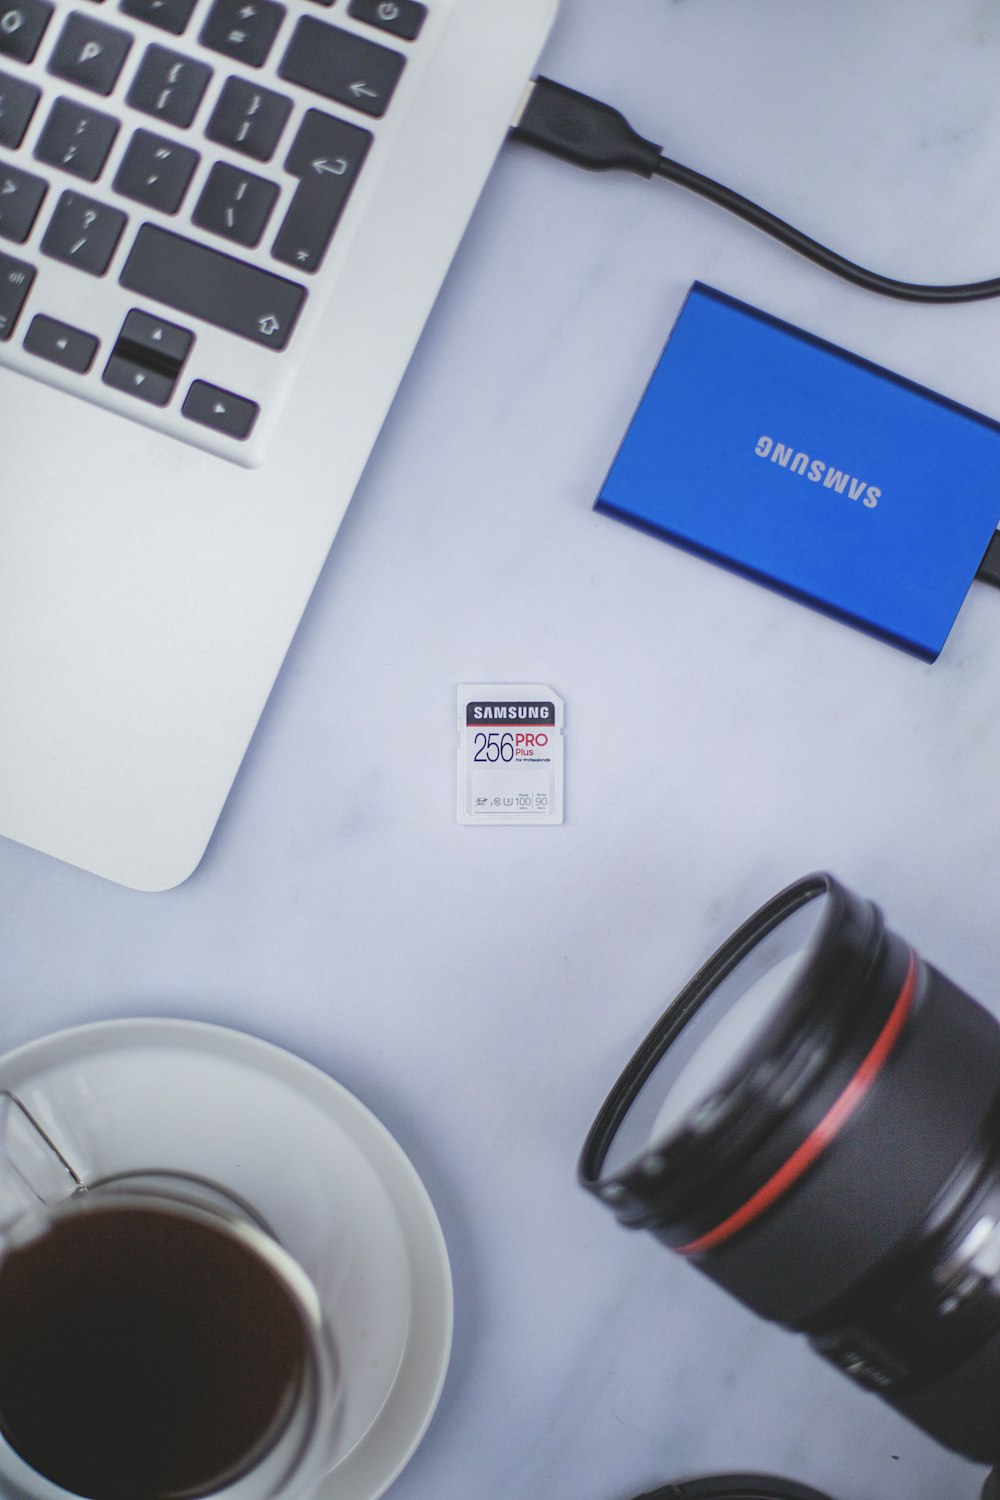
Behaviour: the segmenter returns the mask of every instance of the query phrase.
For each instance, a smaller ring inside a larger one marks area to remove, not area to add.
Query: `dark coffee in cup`
[[[244,1240],[205,1220],[154,1205],[101,1203],[60,1213],[38,1238],[8,1251],[0,1261],[0,1429],[10,1446],[41,1475],[87,1500],[193,1500],[222,1488],[253,1468],[282,1436],[300,1399],[309,1364],[309,1342],[300,1306],[280,1274]]]

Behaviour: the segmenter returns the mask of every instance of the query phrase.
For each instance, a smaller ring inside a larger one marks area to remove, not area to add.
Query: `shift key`
[[[132,291],[256,343],[279,351],[287,345],[306,295],[304,287],[235,258],[149,224],[141,226],[120,277],[121,284]]]

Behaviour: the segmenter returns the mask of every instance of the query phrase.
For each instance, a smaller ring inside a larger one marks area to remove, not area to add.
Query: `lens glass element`
[[[744,1061],[795,991],[813,955],[829,899],[827,892],[819,891],[768,932],[714,986],[638,1090],[608,1149],[601,1176],[613,1176],[639,1161],[646,1153],[662,1148],[684,1130],[693,1128],[722,1087],[741,1074]]]

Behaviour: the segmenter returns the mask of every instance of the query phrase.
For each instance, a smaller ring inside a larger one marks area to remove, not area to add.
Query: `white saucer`
[[[384,1126],[346,1089],[295,1055],[246,1034],[203,1023],[162,1019],[99,1022],[42,1038],[0,1058],[0,1088],[17,1093],[86,1180],[143,1167],[186,1171],[215,1179],[249,1200],[319,1284],[333,1314],[346,1385],[334,1468],[317,1492],[317,1500],[376,1500],[396,1478],[418,1445],[437,1405],[449,1359],[453,1320],[452,1282],[444,1239],[430,1199],[413,1166]]]

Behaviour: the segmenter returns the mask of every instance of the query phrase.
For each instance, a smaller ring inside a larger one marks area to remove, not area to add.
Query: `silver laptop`
[[[339,523],[550,26],[555,0],[0,0],[0,833],[136,889],[169,889],[198,864]]]

